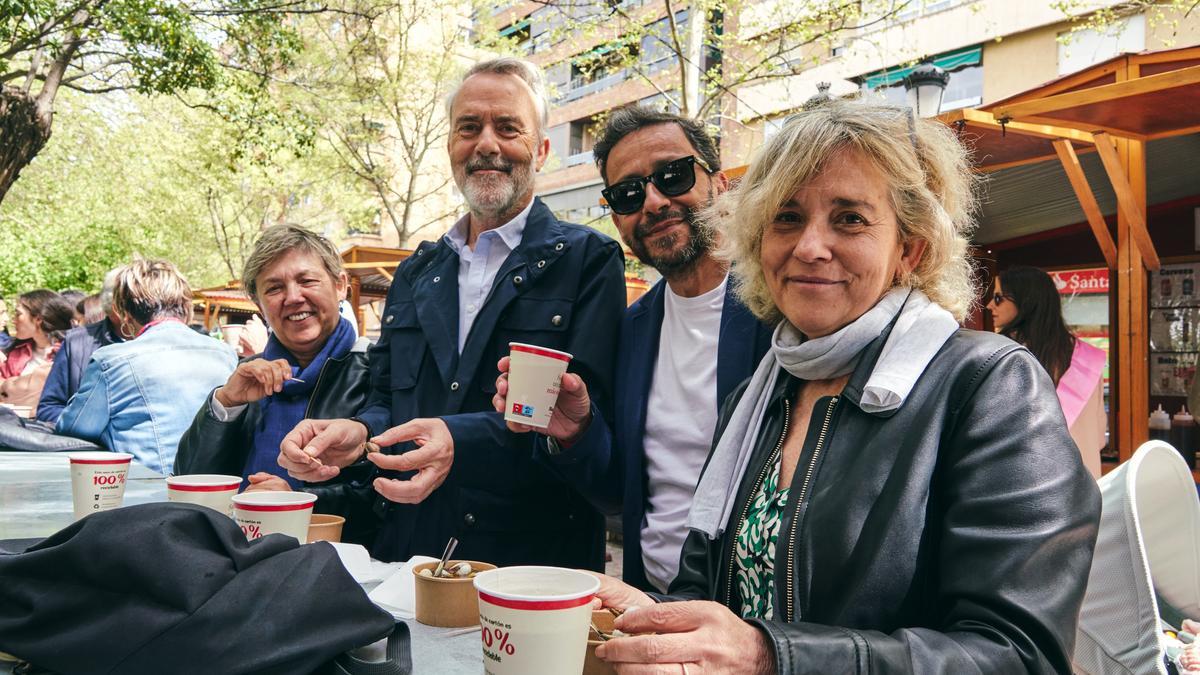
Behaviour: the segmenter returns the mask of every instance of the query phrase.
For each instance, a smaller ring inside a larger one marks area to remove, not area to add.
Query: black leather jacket
[[[893,413],[867,414],[858,404],[884,338],[868,347],[842,395],[818,400],[791,487],[776,550],[774,620],[752,622],[767,634],[779,673],[883,673],[950,674],[1069,673],[1077,618],[1087,582],[1100,514],[1100,496],[1070,437],[1051,381],[1027,349],[994,334],[960,330],[948,341],[926,369],[902,407]],[[731,547],[744,511],[783,438],[798,381],[784,373],[774,392],[760,437],[725,534],[714,542],[693,531],[684,543],[680,571],[665,600],[715,599],[739,614]],[[722,431],[745,386],[728,398],[717,427]]]
[[[259,405],[249,405],[241,415],[227,422],[218,421],[211,413],[211,392],[181,440],[173,469],[175,475],[202,473],[241,475],[251,448],[260,413]],[[339,358],[329,358],[319,374],[305,413],[307,419],[338,419],[354,416],[365,404],[369,390],[368,343],[361,337],[351,351]],[[319,513],[333,513],[348,517],[342,539],[367,544],[375,528],[376,517],[372,511],[371,490],[359,490],[358,482],[369,480],[374,465],[361,461],[343,470],[338,480],[322,484],[306,484],[304,490],[320,497],[313,510]]]

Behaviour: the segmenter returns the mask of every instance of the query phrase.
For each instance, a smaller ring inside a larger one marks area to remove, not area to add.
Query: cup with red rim
[[[316,495],[303,492],[279,491],[258,491],[244,493],[233,496],[234,518],[248,539],[253,540],[268,534],[277,533],[296,538],[302,544],[306,542],[314,503],[317,499]]]
[[[581,672],[584,664],[589,623],[592,615],[591,603],[600,584],[598,577],[576,570],[552,567],[521,566],[495,569],[479,573],[473,580],[478,596],[483,657],[486,671],[494,675],[550,675]]]
[[[126,481],[132,458],[132,454],[102,451],[68,453],[71,475],[74,518],[78,520],[92,513],[118,508],[122,505]]]
[[[239,490],[242,480],[240,476],[212,474],[191,474],[167,477],[167,491],[168,501],[194,504],[211,508],[229,516],[233,516],[233,497]]]
[[[510,362],[508,378],[508,390],[505,403],[505,420],[539,428],[546,428],[549,424],[560,389],[561,379],[573,357],[570,353],[524,343],[510,342]]]

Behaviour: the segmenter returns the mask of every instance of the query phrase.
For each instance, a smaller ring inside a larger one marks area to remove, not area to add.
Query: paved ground
[[[606,563],[605,572],[608,575],[620,579],[622,574],[622,563],[623,549],[622,544],[618,541],[613,541],[611,535],[606,544],[606,549],[610,560]]]

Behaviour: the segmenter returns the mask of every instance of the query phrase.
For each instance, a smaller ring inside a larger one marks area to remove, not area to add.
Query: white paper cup
[[[505,420],[545,429],[549,424],[560,389],[560,382],[572,357],[569,353],[522,343],[510,342],[510,356],[509,383],[505,406]]]
[[[194,504],[210,508],[232,517],[233,513],[232,497],[237,494],[242,481],[239,476],[211,474],[195,474],[167,477],[167,491],[168,501]]]
[[[240,336],[244,328],[244,325],[232,324],[227,324],[222,327],[222,335],[224,342],[236,350],[238,346]]]
[[[305,492],[263,491],[239,494],[232,497],[234,508],[234,517],[247,539],[252,540],[273,533],[279,533],[296,538],[302,544],[306,543],[313,505],[318,497]]]
[[[96,512],[118,508],[122,505],[126,479],[132,458],[132,454],[97,451],[92,452],[78,452],[69,454],[74,514],[76,520]]]
[[[599,586],[599,579],[583,572],[563,568],[530,566],[502,568],[483,572],[475,577],[474,584],[478,593],[484,669],[489,675],[555,675],[581,672],[585,658],[592,599]]]

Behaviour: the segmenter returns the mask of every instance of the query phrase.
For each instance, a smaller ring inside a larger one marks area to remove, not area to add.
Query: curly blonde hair
[[[870,159],[888,182],[891,202],[899,224],[901,241],[924,240],[927,245],[920,263],[900,284],[916,287],[962,322],[977,298],[974,268],[968,253],[968,238],[973,229],[975,175],[971,171],[969,154],[947,126],[932,120],[915,119],[907,108],[857,101],[833,100],[790,118],[780,131],[759,149],[739,185],[725,194],[703,215],[707,225],[725,233],[720,255],[732,262],[738,295],[757,317],[772,324],[784,318],[770,293],[761,264],[761,244],[764,230],[794,193],[821,173],[828,159],[843,149],[854,149]]]

